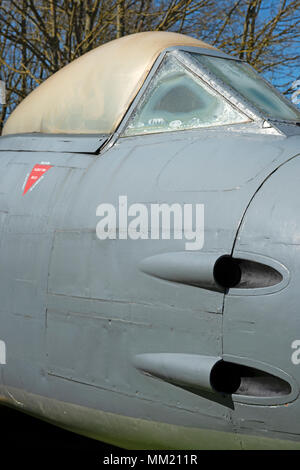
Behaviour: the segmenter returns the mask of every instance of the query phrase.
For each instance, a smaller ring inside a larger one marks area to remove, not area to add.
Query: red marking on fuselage
[[[51,168],[52,168],[52,165],[38,164],[36,164],[33,168],[26,182],[26,183],[23,194],[24,196],[26,193],[40,178],[42,176]]]

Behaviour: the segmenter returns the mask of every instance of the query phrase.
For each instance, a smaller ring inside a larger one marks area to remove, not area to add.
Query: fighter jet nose
[[[277,369],[279,375],[283,372],[291,378],[286,381],[292,384],[292,378],[296,378],[291,396],[300,385],[300,369],[297,350],[298,340],[300,346],[300,319],[299,314],[300,292],[300,214],[299,209],[300,187],[300,157],[296,156],[281,166],[269,176],[253,198],[244,216],[236,241],[233,253],[234,258],[247,258],[268,265],[268,269],[260,269],[248,277],[255,283],[251,289],[233,289],[225,299],[224,318],[224,354],[228,361],[232,356],[246,359],[247,364],[266,364]],[[260,281],[263,277],[270,281],[262,288],[258,287]]]

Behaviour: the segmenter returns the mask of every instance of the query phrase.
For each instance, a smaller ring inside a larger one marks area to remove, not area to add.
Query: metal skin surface
[[[300,221],[297,209],[300,194],[299,159],[300,137],[295,125],[286,134],[275,129],[274,134],[249,124],[126,137],[72,137],[67,149],[69,136],[8,136],[0,137],[0,339],[6,343],[6,364],[0,365],[0,394],[2,403],[79,433],[126,448],[137,449],[300,449],[300,365],[293,365],[291,343],[299,338],[299,267]],[[98,239],[96,235],[96,207],[103,202],[118,205],[118,195],[127,195],[129,203],[203,203],[205,208],[204,247],[192,253],[184,250],[185,240],[146,240]],[[256,396],[218,393],[210,384],[209,371],[220,359],[254,368],[280,378],[290,385],[290,393],[280,396]],[[224,291],[212,281],[213,262],[225,254],[272,266],[282,275],[282,282],[268,287],[249,289],[230,288]],[[50,166],[40,183],[23,195],[24,183],[36,164]],[[198,283],[194,280],[198,265],[201,272]],[[194,261],[189,272],[190,255]],[[93,153],[102,146],[100,154]]]

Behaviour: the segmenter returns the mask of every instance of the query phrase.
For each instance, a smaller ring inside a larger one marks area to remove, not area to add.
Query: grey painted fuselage
[[[3,403],[82,434],[127,448],[168,449],[267,449],[300,448],[300,309],[300,217],[298,207],[300,192],[300,127],[295,123],[273,121],[231,89],[192,61],[184,51],[201,52],[200,48],[174,47],[163,52],[156,61],[113,135],[69,135],[21,134],[0,136],[0,398]],[[214,96],[221,96],[226,110],[229,103],[245,117],[244,122],[187,130],[177,130],[124,137],[130,119],[167,54],[213,89]],[[153,205],[203,207],[204,211],[204,242],[198,250],[187,250],[185,237],[176,237],[174,226],[170,238],[144,236],[99,238],[97,228],[99,221],[98,205],[108,204],[115,208],[125,195],[128,206],[136,204],[150,210]],[[212,56],[228,58],[225,54],[211,51]]]
[[[299,400],[300,368],[291,361],[291,344],[299,335],[299,246],[300,221],[297,209],[299,193],[299,136],[260,135],[249,130],[210,129],[121,138],[99,156],[91,153],[99,147],[99,137],[86,139],[86,153],[70,151],[58,136],[0,138],[0,248],[1,272],[0,339],[6,343],[6,364],[1,365],[1,399],[4,403],[83,434],[130,448],[300,448],[300,404]],[[117,205],[119,195],[127,195],[129,203],[203,203],[205,208],[205,244],[200,252],[185,252],[183,240],[99,240],[96,236],[96,207],[103,202]],[[191,358],[211,357],[238,363],[277,375],[290,384],[291,390],[287,398],[205,392],[183,383],[145,372],[136,358],[167,354],[185,358],[187,369]],[[160,270],[165,261],[158,256],[168,254],[170,259],[179,252],[184,255],[174,259],[173,270],[190,263],[189,255],[201,265],[226,254],[280,267],[283,280],[277,286],[249,289],[207,289],[193,283],[163,279]],[[23,184],[34,166],[39,163],[51,165],[38,185],[23,195]],[[144,261],[154,256],[154,276],[143,268]],[[76,137],[70,139],[70,146],[76,146]]]

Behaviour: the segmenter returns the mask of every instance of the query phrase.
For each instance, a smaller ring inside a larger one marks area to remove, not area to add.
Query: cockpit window
[[[215,91],[182,65],[172,55],[167,54],[156,74],[151,81],[149,86],[130,121],[124,135],[131,135],[189,129],[230,124],[245,122],[249,120],[244,114],[236,109]]]
[[[203,55],[196,53],[189,53],[202,65],[241,95],[253,104],[263,113],[272,119],[279,120],[296,121],[300,121],[300,112],[282,98],[275,89],[274,87],[265,82],[255,70],[247,64],[239,61]]]

